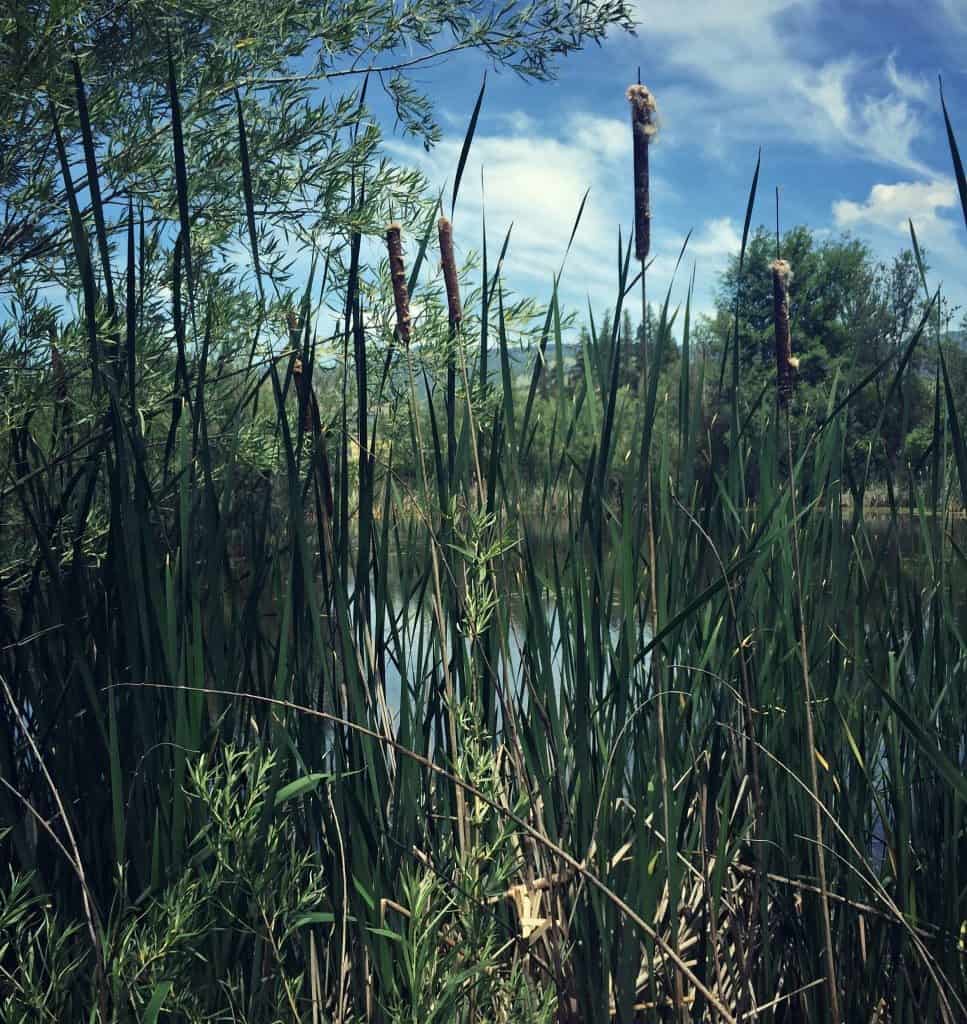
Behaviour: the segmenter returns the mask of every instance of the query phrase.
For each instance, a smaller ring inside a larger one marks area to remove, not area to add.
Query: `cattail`
[[[304,373],[304,367],[301,357],[296,354],[292,366],[296,395],[302,414],[302,427],[306,432],[313,431],[317,418],[317,406],[314,392],[308,375]],[[290,345],[295,351],[300,349],[302,332],[299,318],[295,312],[290,311],[287,315],[287,323],[290,336]]]
[[[444,279],[448,302],[449,320],[451,329],[455,331],[462,319],[462,309],[459,288],[459,283],[454,255],[452,225],[447,217],[441,217],[438,223],[439,242]]]
[[[791,356],[791,340],[789,320],[789,287],[792,277],[792,272],[789,263],[782,259],[777,259],[771,263],[773,282],[775,345],[777,369],[777,389],[779,401],[782,407],[786,407],[793,390],[793,373],[799,362]]]
[[[287,315],[287,323],[290,339],[290,346],[295,350],[300,349],[301,337],[301,328],[299,319],[297,315],[294,311],[290,311]],[[293,364],[293,373],[297,375],[302,373],[302,363],[300,358],[296,357]]]
[[[387,229],[386,236],[397,321],[398,334],[404,345],[408,345],[410,337],[410,322],[409,299],[402,252],[401,227],[398,223],[391,223]]]
[[[635,83],[628,88],[626,95],[631,104],[633,135],[635,221],[636,245],[636,258],[642,262],[647,259],[650,249],[650,223],[651,217],[649,191],[649,145],[657,132],[656,113],[657,109],[654,97],[646,87]]]

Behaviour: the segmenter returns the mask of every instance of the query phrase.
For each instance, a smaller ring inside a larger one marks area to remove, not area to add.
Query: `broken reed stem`
[[[770,264],[773,282],[775,345],[777,372],[777,394],[780,405],[786,409],[793,390],[793,371],[797,364],[791,354],[791,340],[789,318],[789,287],[792,277],[791,265],[785,260],[778,258]]]
[[[647,259],[650,249],[650,222],[651,218],[649,192],[649,146],[657,131],[655,119],[657,107],[653,96],[647,88],[639,83],[628,87],[626,95],[631,104],[633,136],[635,227],[636,245],[636,259],[641,262]]]
[[[805,697],[807,755],[810,769],[810,784],[814,814],[815,842],[827,968],[826,973],[830,1012],[835,1024],[842,1020],[839,1007],[839,997],[832,934],[829,890],[827,877],[817,765],[817,752],[812,705],[813,699],[805,622],[801,576],[801,565],[797,521],[796,483],[791,430],[791,417],[786,407],[786,428],[789,464],[790,511],[792,524],[794,569],[799,617],[799,641]]]
[[[448,304],[449,323],[452,330],[456,330],[462,319],[462,308],[459,287],[459,283],[454,254],[452,225],[449,219],[445,217],[441,217],[438,222],[438,231],[441,259]]]
[[[401,225],[394,222],[387,227],[386,235],[391,277],[397,320],[397,329],[399,337],[405,346],[409,345],[411,327],[408,290],[402,252]]]

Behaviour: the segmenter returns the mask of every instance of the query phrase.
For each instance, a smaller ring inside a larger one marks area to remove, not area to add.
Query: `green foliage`
[[[319,920],[332,920],[326,889],[310,852],[293,848],[291,817],[276,818],[266,835],[261,827],[274,759],[225,747],[217,764],[202,757],[192,767],[189,793],[198,828],[192,840],[194,854],[179,878],[132,904],[117,907],[107,923],[104,940],[118,1019],[142,1019],[150,1005],[191,1023],[217,1019],[268,1020],[292,1006],[306,969],[303,931]],[[65,927],[36,897],[28,896],[29,878],[14,878],[4,895],[0,923],[0,950],[11,986],[3,1008],[5,1020],[63,1020],[84,1018],[90,983],[87,951],[77,940],[78,926]],[[247,995],[249,981],[244,966],[255,953],[264,959],[272,980],[256,1000]]]

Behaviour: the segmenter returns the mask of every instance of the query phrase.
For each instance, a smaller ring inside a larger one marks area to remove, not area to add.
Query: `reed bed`
[[[653,342],[657,359],[680,322],[681,376],[673,430],[655,430],[663,400],[652,372],[631,412],[617,400],[619,345],[592,340],[578,394],[550,381],[557,421],[545,451],[534,451],[535,395],[562,330],[553,294],[526,396],[510,382],[501,266],[484,247],[477,308],[461,304],[450,219],[386,231],[393,307],[369,309],[356,235],[346,275],[326,285],[345,305],[339,402],[319,402],[311,293],[288,325],[288,347],[264,364],[218,348],[235,329],[201,260],[191,262],[186,195],[180,243],[171,258],[173,303],[162,321],[142,315],[133,222],[116,317],[104,332],[86,229],[76,213],[73,234],[88,303],[72,349],[54,348],[50,387],[9,434],[9,469],[1,491],[5,549],[0,620],[2,850],[11,870],[0,892],[0,1016],[9,1021],[722,1021],[959,1021],[966,1018],[965,627],[957,582],[965,557],[950,533],[951,490],[967,494],[961,430],[950,394],[937,382],[933,481],[909,490],[926,577],[913,576],[857,512],[844,524],[842,467],[852,396],[871,381],[831,381],[828,414],[814,434],[793,440],[783,408],[795,400],[784,269],[776,269],[778,387],[774,415],[754,434],[738,398],[738,334],[731,386],[691,348],[689,307],[664,298]],[[654,101],[644,86],[631,87],[637,234],[624,245],[615,296],[631,293],[633,251],[644,288],[650,219],[647,158]],[[438,318],[411,315],[410,296],[422,295],[436,223],[448,303]],[[595,434],[587,463],[569,463],[566,444],[585,402],[594,410]],[[706,423],[719,410],[732,409],[722,457],[709,462]],[[149,350],[171,379],[147,408]],[[416,449],[421,472],[398,473],[395,450]],[[628,458],[614,443],[629,415],[637,442]],[[502,363],[501,385],[486,383],[493,341]],[[906,345],[932,345],[929,312]],[[260,426],[254,454],[238,446],[250,423]],[[905,510],[892,503],[889,530],[898,535]],[[71,417],[95,388],[94,414]],[[544,466],[536,487],[521,470]]]

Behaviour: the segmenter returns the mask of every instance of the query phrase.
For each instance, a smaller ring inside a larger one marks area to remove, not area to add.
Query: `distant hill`
[[[508,348],[508,356],[512,377],[531,374],[538,349],[536,345],[526,349]],[[490,378],[499,377],[501,372],[500,353],[499,348],[491,348],[488,354],[488,374]],[[579,345],[572,343],[562,344],[562,352],[565,368],[569,366],[580,357],[581,350]],[[548,368],[553,367],[556,360],[556,349],[553,342],[549,342],[545,354]]]

